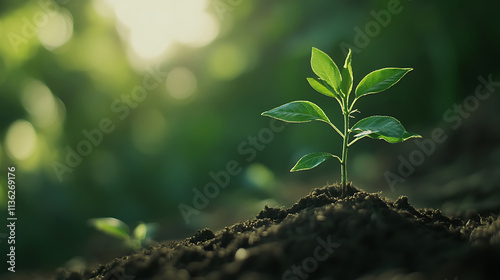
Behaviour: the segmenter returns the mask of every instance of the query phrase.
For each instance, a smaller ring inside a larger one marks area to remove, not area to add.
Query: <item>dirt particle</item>
[[[247,258],[248,257],[248,253],[246,249],[242,248],[240,248],[236,251],[235,256],[235,260],[240,261],[241,261]]]
[[[195,243],[197,243],[206,241],[214,238],[215,236],[212,230],[211,230],[207,228],[204,229],[199,231],[192,237],[187,240],[191,243],[197,244]]]

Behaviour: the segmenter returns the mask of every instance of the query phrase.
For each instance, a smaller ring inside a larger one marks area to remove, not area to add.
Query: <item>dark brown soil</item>
[[[173,279],[177,280],[198,279],[228,280],[277,279],[349,279],[417,280],[437,279],[442,280],[489,279],[500,279],[500,220],[497,216],[481,217],[477,215],[466,218],[452,218],[442,215],[439,210],[415,209],[409,204],[407,197],[401,197],[395,202],[383,198],[376,194],[369,194],[348,185],[348,197],[342,200],[339,186],[329,186],[313,191],[288,209],[264,208],[255,219],[233,225],[215,233],[208,229],[201,230],[194,236],[183,241],[166,243],[115,260],[92,271],[81,274],[59,270],[56,280],[104,279],[109,280]]]

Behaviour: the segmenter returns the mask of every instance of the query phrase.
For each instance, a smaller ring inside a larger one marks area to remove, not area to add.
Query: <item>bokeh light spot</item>
[[[60,8],[60,11],[50,14],[50,19],[47,24],[39,27],[37,31],[38,38],[43,46],[48,50],[53,50],[59,47],[67,42],[71,37],[73,33],[73,20],[71,14],[66,9]]]
[[[196,91],[197,85],[197,80],[195,76],[189,69],[183,67],[179,67],[170,71],[166,80],[166,85],[168,93],[175,99],[185,99],[191,96]]]
[[[254,163],[246,168],[245,173],[245,179],[249,182],[251,186],[260,189],[268,189],[272,188],[275,184],[275,180],[274,175],[271,170],[262,164]]]
[[[235,78],[241,74],[246,70],[248,63],[248,58],[245,52],[239,47],[232,44],[223,44],[214,49],[211,54],[208,67],[211,74],[216,78],[223,80],[230,80]]]
[[[2,164],[3,152],[3,151],[1,143],[0,144],[0,164]]]
[[[58,114],[57,106],[56,101],[53,95],[48,87],[44,84],[39,81],[35,80],[29,80],[26,84],[22,93],[21,97],[21,101],[23,106],[26,110],[33,118],[37,125],[44,127],[50,125],[56,118]]]
[[[32,155],[35,150],[37,142],[37,136],[32,124],[27,121],[23,120],[16,120],[8,129],[5,142],[8,154],[13,158],[20,160],[24,160],[28,158]]]

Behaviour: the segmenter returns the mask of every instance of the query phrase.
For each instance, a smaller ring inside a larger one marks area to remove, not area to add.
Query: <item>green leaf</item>
[[[97,218],[89,220],[90,225],[103,232],[110,235],[123,239],[128,240],[130,239],[129,234],[129,229],[127,225],[123,222],[119,220],[114,218],[109,217],[107,218]]]
[[[413,133],[407,132],[398,120],[392,117],[386,116],[373,116],[361,120],[356,123],[352,128],[352,132],[360,132],[353,137],[358,138],[367,136],[374,139],[382,139],[390,143],[397,143],[402,142],[410,138],[420,138],[421,136]]]
[[[326,160],[332,158],[336,158],[340,161],[341,161],[339,157],[329,153],[323,152],[319,152],[315,153],[311,153],[306,155],[302,157],[290,171],[291,172],[306,170],[312,169],[313,168],[317,166]]]
[[[365,76],[358,85],[356,89],[356,99],[364,95],[376,93],[383,91],[389,88],[395,84],[406,74],[413,69],[411,68],[384,68],[372,72]]]
[[[352,89],[353,79],[353,75],[351,63],[352,61],[352,52],[349,48],[349,52],[346,58],[343,68],[341,72],[342,80],[341,85],[341,89],[345,96],[349,96],[350,93]]]
[[[337,66],[329,56],[320,50],[312,47],[311,63],[311,67],[314,73],[321,79],[325,81],[329,85],[338,93],[340,93],[340,89],[341,77],[339,70]]]
[[[338,98],[340,98],[338,96],[333,89],[334,88],[329,87],[323,80],[319,80],[312,78],[307,78],[307,80],[313,89],[317,90],[316,91],[329,97]]]
[[[327,123],[331,123],[330,121],[321,108],[313,103],[308,101],[294,101],[262,113],[261,115],[270,117],[287,122],[294,123],[300,123],[314,121],[314,120],[323,121]]]
[[[147,228],[146,224],[145,224],[141,222],[134,230],[133,234],[134,238],[140,242],[141,242],[146,238],[147,232]]]

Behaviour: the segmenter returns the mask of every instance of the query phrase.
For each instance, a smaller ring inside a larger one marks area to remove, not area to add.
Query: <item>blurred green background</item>
[[[471,209],[484,213],[500,213],[500,147],[498,91],[479,103],[465,116],[454,112],[454,105],[463,105],[467,97],[475,94],[479,76],[499,81],[500,26],[496,20],[500,5],[493,1],[304,1],[221,0],[147,1],[54,1],[0,2],[0,167],[0,217],[7,217],[7,166],[16,166],[17,269],[50,271],[61,266],[78,267],[83,264],[108,261],[127,252],[122,243],[89,227],[88,218],[115,217],[134,227],[140,221],[159,224],[155,240],[182,239],[205,227],[216,229],[253,217],[267,204],[288,206],[312,189],[339,180],[339,165],[332,160],[311,171],[291,174],[287,172],[304,153],[316,151],[340,152],[340,138],[324,123],[282,126],[259,115],[264,111],[294,100],[305,99],[320,105],[333,121],[340,124],[340,113],[336,103],[309,87],[305,78],[314,76],[309,65],[311,46],[327,52],[340,67],[347,47],[353,48],[354,83],[373,70],[390,66],[415,68],[398,84],[384,93],[367,97],[359,102],[360,118],[375,114],[396,116],[409,131],[420,133],[428,140],[435,128],[443,129],[447,137],[405,180],[390,188],[384,176],[387,171],[398,174],[399,156],[406,158],[419,147],[412,140],[398,145],[366,140],[360,141],[350,152],[349,178],[360,188],[394,198],[404,193],[418,207],[439,207],[451,213],[464,213]],[[203,191],[203,187],[214,180],[209,174],[226,170],[228,163],[237,164],[238,175],[230,176],[228,185],[186,223],[179,209],[181,203],[193,207],[194,188]],[[1,238],[1,253],[7,252],[7,241]]]

